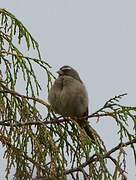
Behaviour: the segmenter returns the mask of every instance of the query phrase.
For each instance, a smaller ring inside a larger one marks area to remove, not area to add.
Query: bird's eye
[[[63,75],[61,74],[57,75],[60,77]]]

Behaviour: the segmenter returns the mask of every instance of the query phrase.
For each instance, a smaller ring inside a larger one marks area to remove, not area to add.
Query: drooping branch
[[[19,153],[19,155],[20,155],[26,160],[27,160],[33,164],[37,167],[40,168],[40,169],[45,171],[45,167],[35,161],[24,152],[20,149],[15,147],[15,146],[11,144],[11,143],[7,137],[5,137],[5,136],[0,130],[0,141],[2,144],[2,145],[7,147],[7,149],[15,150],[15,151]]]
[[[41,99],[35,97],[31,97],[29,96],[23,95],[15,91],[9,89],[4,85],[1,83],[0,84],[3,89],[2,91],[0,88],[0,92],[3,93],[8,93],[12,95],[13,96],[15,96],[27,99],[28,100],[32,100],[41,104],[47,107],[48,108],[50,108],[50,106],[48,102],[44,101]]]
[[[120,167],[120,165],[116,159],[109,155],[108,158],[112,160],[111,161],[115,164],[115,166],[118,170],[120,174],[120,176],[121,174],[124,179],[125,180],[127,180],[127,178],[125,174],[123,173],[128,173]]]
[[[101,117],[110,117],[115,118],[117,114],[125,113],[124,112],[125,108],[126,108],[127,111],[132,111],[130,110],[136,111],[136,107],[128,107],[124,107],[124,109],[118,109],[115,111],[110,112],[106,111],[105,112],[105,108],[109,108],[112,106],[107,104],[109,103],[105,103],[105,105],[101,108],[95,112],[87,116],[80,118],[78,119],[84,119],[89,118],[87,119],[93,118],[97,118],[99,119]],[[47,108],[50,109],[50,103],[49,105],[48,101],[40,99],[41,98],[32,97],[24,95],[21,94],[15,91],[11,90],[5,86],[1,81],[0,84],[3,89],[0,89],[0,92],[3,93],[8,93],[15,97],[18,97],[23,98],[28,100],[32,100],[41,104]],[[62,122],[70,121],[70,117],[69,119],[61,118],[63,119],[57,118],[54,119],[50,121],[46,121],[42,122],[42,123],[47,124],[64,123]],[[41,123],[40,121],[35,121],[37,122],[31,121],[33,122],[28,121],[30,122],[18,123],[20,122],[11,125],[14,126],[18,126],[35,125],[40,125]],[[9,122],[4,124],[5,120],[4,122],[0,122],[1,125],[10,126]],[[107,102],[109,102],[108,100]]]
[[[121,174],[125,177],[123,170],[121,168],[118,163],[115,159],[111,157],[111,154],[115,153],[115,152],[121,148],[126,147],[128,146],[136,143],[136,138],[134,138],[134,139],[125,143],[121,143],[116,146],[103,155],[104,160],[106,158],[110,158],[118,168]],[[4,146],[8,146],[8,148],[15,149],[19,152],[20,152],[20,155],[25,159],[29,161],[33,164],[38,167],[42,170],[46,171],[45,167],[44,167],[38,163],[28,156],[29,155],[24,154],[24,152],[20,151],[20,149],[15,148],[4,135],[0,133],[0,139],[2,140],[0,140]],[[95,154],[91,156],[87,161],[83,163],[79,166],[75,168],[71,168],[71,169],[65,171],[65,175],[66,173],[67,175],[72,173],[75,172],[79,171],[83,172],[83,168],[84,168],[88,165],[94,162],[99,161],[99,157]]]
[[[69,174],[77,171],[81,171],[81,169],[86,167],[88,165],[94,162],[95,161],[99,161],[99,157],[95,154],[91,156],[87,161],[83,163],[78,167],[69,169],[70,170],[66,170],[66,174]],[[121,143],[116,146],[103,155],[104,160],[105,158],[109,158],[111,154],[112,154],[121,148],[126,147],[133,144],[136,144],[136,138],[134,138],[134,139],[125,143]]]

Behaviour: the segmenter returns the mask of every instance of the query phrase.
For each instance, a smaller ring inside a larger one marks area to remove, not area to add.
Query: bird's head
[[[66,66],[63,66],[59,69],[60,70],[56,72],[60,75],[58,76],[69,76],[73,78],[82,82],[77,71],[73,68],[70,66],[64,65]]]

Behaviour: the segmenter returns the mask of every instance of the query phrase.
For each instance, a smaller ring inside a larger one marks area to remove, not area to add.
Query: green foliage
[[[51,80],[52,75],[48,69],[50,67],[48,63],[41,59],[41,57],[38,44],[28,31],[18,19],[13,15],[4,9],[0,9],[0,54],[1,52],[0,60],[2,67],[2,69],[6,71],[5,72],[1,72],[1,76],[3,76],[5,84],[13,90],[17,82],[17,79],[22,77],[22,78],[26,83],[26,93],[31,92],[34,97],[35,93],[39,94],[39,90],[41,90],[40,85],[37,79],[36,74],[34,70],[34,65],[39,66],[44,70],[46,71],[48,86],[49,88],[49,84]],[[25,49],[25,45],[26,43],[26,47],[29,51],[33,49],[33,55],[34,53],[36,58],[34,58],[25,56],[25,55],[20,51]]]
[[[80,128],[78,124],[72,120],[60,117],[56,117],[53,113],[42,113],[47,111],[49,107],[48,103],[36,97],[42,90],[41,85],[36,72],[38,68],[45,78],[45,82],[46,92],[50,87],[54,78],[54,77],[51,73],[50,66],[46,61],[41,58],[38,44],[29,32],[19,20],[12,14],[4,9],[0,9],[0,81],[0,140],[5,151],[4,158],[7,162],[5,178],[8,179],[10,174],[12,174],[12,168],[14,168],[15,174],[13,175],[15,180],[22,179],[31,179],[35,177],[43,177],[46,179],[66,179],[71,176],[72,179],[80,179],[81,177],[95,180],[100,179],[118,179],[119,175],[123,179],[127,178],[125,172],[126,170],[125,151],[124,147],[129,146],[133,151],[134,157],[136,163],[136,150],[134,144],[136,141],[136,107],[131,107],[120,105],[120,99],[126,94],[116,96],[105,103],[104,106],[94,113],[89,116],[90,119],[99,119],[103,117],[111,117],[115,120],[118,130],[119,144],[108,152],[103,141],[96,131],[91,127],[94,132],[95,138],[95,143],[88,137],[84,130]],[[17,89],[21,82],[23,94],[16,92]],[[112,162],[114,170],[111,171],[108,164]],[[116,151],[117,156],[113,156]],[[34,57],[28,55],[34,54]],[[131,124],[132,129],[129,128]]]

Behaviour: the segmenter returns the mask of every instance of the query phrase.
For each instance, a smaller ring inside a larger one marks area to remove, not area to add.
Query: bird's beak
[[[63,72],[64,71],[60,70],[56,72],[61,76],[62,74],[63,76]]]

